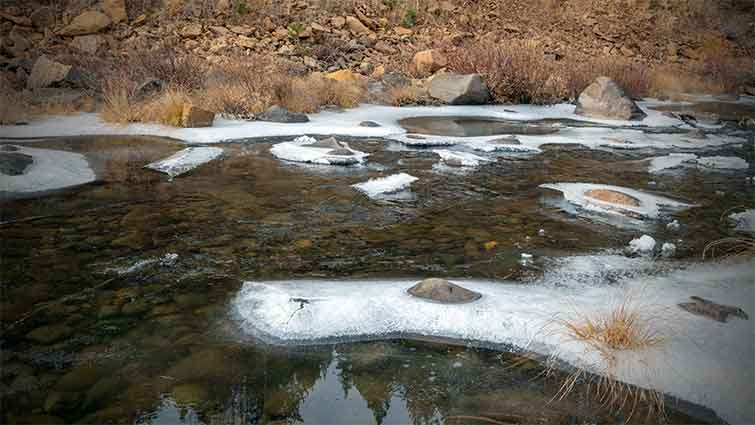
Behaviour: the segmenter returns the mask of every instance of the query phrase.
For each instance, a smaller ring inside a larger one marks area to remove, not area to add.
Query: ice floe
[[[338,146],[333,146],[322,144],[312,137],[306,136],[301,136],[290,142],[284,142],[273,145],[270,150],[271,154],[277,158],[289,161],[325,165],[355,165],[364,163],[369,155],[363,152],[352,149],[346,143],[336,142]]]
[[[584,183],[556,183],[554,184],[544,184],[539,187],[553,190],[560,191],[566,201],[584,210],[603,214],[620,215],[636,219],[658,219],[665,210],[680,210],[695,206],[686,203],[624,187],[608,185]],[[608,198],[600,199],[596,198],[598,192],[607,194]],[[628,202],[622,202],[610,201],[611,197]]]
[[[378,197],[381,195],[392,194],[403,191],[410,188],[411,184],[419,179],[406,173],[400,173],[384,177],[371,179],[365,182],[353,185],[351,186],[371,198]]]
[[[491,162],[491,159],[465,152],[446,150],[434,150],[434,152],[440,156],[442,162],[447,165],[458,167],[476,167],[484,163]]]
[[[743,232],[755,233],[755,209],[748,209],[742,212],[734,213],[729,215],[729,219],[736,225],[735,230]]]
[[[679,167],[686,163],[693,162],[698,158],[696,154],[680,153],[672,153],[665,156],[651,158],[649,162],[648,171],[651,173],[657,173],[662,171]]]
[[[629,297],[653,317],[654,331],[665,338],[662,347],[641,351],[618,352],[613,373],[617,379],[647,388],[653,388],[714,409],[731,424],[749,422],[755,415],[755,405],[751,398],[755,375],[750,362],[755,355],[755,329],[749,321],[739,320],[724,324],[691,315],[676,305],[694,295],[743,308],[747,312],[755,311],[754,262],[695,265],[669,272],[636,274],[607,284],[601,279],[594,279],[588,264],[600,264],[610,269],[613,262],[654,264],[651,259],[629,259],[618,256],[590,256],[595,260],[586,262],[582,258],[566,259],[560,263],[564,271],[531,284],[468,280],[452,280],[462,286],[484,294],[481,299],[468,304],[450,305],[431,303],[409,296],[405,291],[417,281],[312,281],[246,282],[232,303],[244,332],[270,343],[283,344],[312,344],[330,341],[419,335],[449,338],[486,344],[520,347],[598,372],[606,367],[606,360],[584,343],[567,338],[558,319],[577,311],[581,316],[598,314]],[[305,305],[291,300],[309,300]],[[570,276],[572,280],[564,283],[564,276]],[[554,276],[559,282],[549,282]]]
[[[171,179],[186,173],[202,165],[215,159],[223,153],[223,149],[215,147],[191,147],[182,150],[165,159],[148,164],[144,167],[150,169],[167,174]]]
[[[96,179],[96,175],[83,155],[66,151],[34,148],[23,146],[16,146],[14,151],[9,153],[16,153],[30,156],[33,161],[26,169],[23,174],[15,175],[0,174],[0,192],[14,193],[18,194],[39,192],[60,189],[89,183]]]
[[[696,163],[703,167],[714,169],[741,170],[749,168],[748,162],[741,158],[732,156],[711,156],[709,157],[701,157],[697,159]]]

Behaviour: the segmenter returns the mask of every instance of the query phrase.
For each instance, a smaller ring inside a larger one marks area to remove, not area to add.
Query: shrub
[[[404,26],[408,28],[415,26],[417,17],[417,11],[415,8],[411,7],[412,8],[407,9],[404,15],[403,22]]]

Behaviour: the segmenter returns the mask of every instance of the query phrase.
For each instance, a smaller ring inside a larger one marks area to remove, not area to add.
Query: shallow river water
[[[643,423],[647,418],[624,409],[606,409],[585,389],[558,400],[559,376],[543,377],[543,365],[515,354],[457,344],[406,339],[334,343],[307,347],[271,346],[245,335],[228,307],[246,280],[458,277],[507,280],[524,284],[547,269],[547,259],[619,249],[644,232],[663,240],[678,240],[677,261],[698,259],[707,242],[731,234],[730,226],[719,217],[730,208],[752,204],[752,183],[746,180],[747,171],[715,172],[692,169],[666,175],[649,175],[644,160],[651,153],[583,149],[578,146],[545,145],[538,156],[502,156],[496,162],[462,172],[437,168],[437,156],[428,150],[385,149],[387,140],[352,139],[350,146],[371,154],[367,167],[342,169],[284,163],[270,156],[271,139],[221,144],[223,157],[173,180],[141,167],[183,148],[170,139],[119,136],[67,138],[33,142],[34,147],[82,152],[97,171],[97,182],[40,196],[1,199],[2,257],[0,423],[127,423],[150,424],[197,423],[479,423],[480,415],[504,423],[572,423],[630,421]],[[585,181],[634,187],[699,205],[673,216],[686,225],[673,235],[660,221],[624,228],[584,219],[564,211],[558,194],[538,188],[541,183]],[[372,177],[399,172],[419,177],[408,199],[371,200],[349,186]],[[705,410],[669,404],[667,420],[675,424],[710,420]],[[713,149],[705,154],[737,155],[753,162],[751,148],[736,146]],[[535,264],[522,264],[521,253],[534,254]]]

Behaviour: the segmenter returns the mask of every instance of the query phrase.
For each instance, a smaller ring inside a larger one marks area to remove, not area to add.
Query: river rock
[[[19,152],[0,152],[0,174],[12,176],[16,176],[24,174],[29,167],[33,164],[33,157]]]
[[[471,105],[484,104],[488,101],[490,97],[488,89],[479,74],[469,74],[465,75],[453,74],[442,74],[434,77],[431,81],[429,87],[429,93],[431,97],[452,105]]]
[[[727,322],[729,315],[734,316],[745,320],[749,320],[749,316],[740,308],[736,307],[718,304],[712,301],[695,296],[690,296],[691,302],[679,304],[679,307],[693,314],[702,316],[721,322]]]
[[[72,47],[81,52],[91,54],[95,54],[103,43],[101,36],[97,35],[87,35],[75,37],[71,43]]]
[[[414,55],[412,62],[412,70],[418,75],[423,77],[432,74],[441,69],[447,66],[447,61],[444,55],[438,49],[431,49],[418,52]]]
[[[481,298],[481,294],[467,289],[443,279],[431,278],[419,282],[408,290],[409,294],[421,298],[438,302],[451,304],[456,303],[462,303],[474,301]]]
[[[215,115],[213,112],[205,110],[189,104],[187,104],[183,107],[181,123],[184,128],[189,128],[212,127],[214,121]]]
[[[61,30],[59,34],[65,36],[71,36],[93,34],[101,31],[111,25],[112,21],[106,14],[98,11],[87,11],[74,18],[70,24]]]
[[[51,86],[65,81],[72,69],[72,66],[63,64],[55,61],[50,60],[47,56],[43,55],[38,58],[33,67],[27,82],[27,88],[32,89],[43,88]]]
[[[257,118],[261,121],[281,123],[305,123],[310,121],[307,115],[302,113],[291,112],[284,108],[276,105],[274,105],[267,110]]]
[[[347,16],[345,19],[345,23],[353,34],[363,34],[371,32],[358,18],[351,16]]]
[[[381,125],[373,121],[363,121],[359,123],[360,128],[361,127],[368,127],[372,128],[381,127]]]
[[[623,91],[616,82],[607,77],[599,77],[581,93],[578,99],[575,111],[576,114],[590,117],[625,120],[641,120],[647,116]]]

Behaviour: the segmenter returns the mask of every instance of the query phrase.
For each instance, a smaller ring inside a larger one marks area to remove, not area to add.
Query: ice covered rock
[[[365,162],[369,154],[350,148],[347,143],[338,141],[334,138],[330,138],[319,141],[311,137],[305,136],[301,136],[290,142],[286,142],[275,144],[270,150],[272,155],[280,159],[290,161],[326,165],[357,165]]]
[[[755,233],[755,209],[747,209],[747,210],[729,215],[729,219],[736,225],[735,230],[743,232]]]
[[[703,167],[713,169],[740,170],[749,168],[748,162],[741,158],[730,156],[712,156],[710,157],[701,157],[697,159],[697,164]]]
[[[418,180],[417,178],[405,173],[400,173],[384,177],[371,179],[365,182],[353,185],[351,186],[369,197],[376,197],[382,195],[396,193],[408,189],[412,183]]]
[[[665,209],[678,210],[689,208],[693,205],[623,187],[608,185],[584,183],[558,183],[554,184],[544,184],[539,187],[560,191],[566,201],[587,211],[624,216],[637,219],[657,219]]]
[[[591,117],[624,120],[641,120],[647,116],[623,91],[616,82],[607,77],[599,77],[581,93],[578,99],[575,114]]]
[[[664,156],[651,158],[648,168],[648,173],[657,173],[664,170],[676,168],[686,163],[695,162],[698,157],[694,154],[680,153],[674,153]]]
[[[673,221],[667,224],[666,227],[669,231],[677,231],[679,230],[681,226],[678,220],[673,220]]]
[[[457,167],[476,167],[485,162],[491,162],[490,159],[469,153],[456,151],[444,150],[435,150],[434,152],[440,156],[442,162],[447,165]]]
[[[673,257],[676,253],[677,248],[675,244],[667,242],[662,245],[661,250],[661,255],[664,257],[669,258]]]
[[[644,235],[639,238],[633,239],[629,244],[629,249],[631,253],[640,254],[648,254],[653,252],[655,248],[656,244],[655,239],[648,235]]]
[[[14,146],[11,151],[3,150],[0,159],[0,192],[17,193],[31,193],[58,189],[85,184],[95,180],[96,176],[85,157],[78,153],[56,150],[32,148],[24,146]]]
[[[214,147],[192,147],[184,149],[165,159],[148,164],[145,168],[164,173],[168,175],[171,179],[186,173],[202,165],[215,159],[223,153],[223,149]]]
[[[33,157],[24,153],[16,152],[0,152],[0,174],[15,176],[24,174],[29,167],[33,164]]]
[[[483,296],[479,293],[467,289],[444,279],[430,278],[420,282],[408,289],[408,293],[416,297],[447,304],[471,302],[479,299]]]

